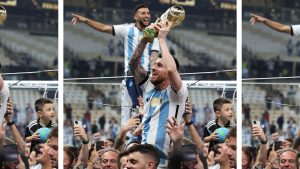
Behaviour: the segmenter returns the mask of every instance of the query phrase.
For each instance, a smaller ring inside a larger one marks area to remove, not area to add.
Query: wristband
[[[265,144],[269,141],[266,139],[266,141],[261,141],[261,144]]]
[[[15,122],[13,121],[5,123],[9,126],[11,126],[15,124]]]
[[[193,124],[193,121],[191,121],[184,124],[187,126],[189,126]]]
[[[82,144],[88,144],[89,142],[89,140],[85,141],[82,140]]]

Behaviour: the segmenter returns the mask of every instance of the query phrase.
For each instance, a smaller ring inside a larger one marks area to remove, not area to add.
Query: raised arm
[[[13,102],[12,104],[11,100],[10,98],[7,104],[7,112],[4,117],[7,123],[7,124],[10,128],[12,133],[13,139],[17,144],[19,149],[22,153],[24,153],[25,147],[25,143],[19,131],[15,125],[13,119],[14,113],[13,106]]]
[[[169,51],[166,40],[166,37],[170,29],[171,25],[171,23],[167,22],[165,23],[160,23],[155,26],[159,31],[158,38],[158,39],[160,46],[162,57],[162,59],[166,67],[169,77],[170,82],[172,87],[175,91],[179,91],[182,85],[181,77],[180,76],[177,70],[175,61]]]
[[[103,23],[94,21],[82,16],[76,14],[72,14],[73,17],[71,21],[74,26],[77,22],[82,22],[86,24],[92,28],[99,31],[111,34],[113,33],[113,29],[111,25],[107,25]]]
[[[256,136],[260,139],[261,143],[259,150],[259,156],[257,158],[262,165],[263,163],[263,166],[265,166],[267,161],[267,138],[261,126],[259,125],[253,125],[252,128],[252,135],[253,137]]]
[[[133,55],[130,60],[129,65],[130,69],[132,72],[134,78],[137,83],[139,83],[143,81],[146,78],[147,74],[146,70],[145,70],[141,64],[141,57],[144,50],[147,44],[147,41],[143,38],[139,44],[136,48]]]
[[[203,142],[196,129],[194,126],[192,120],[191,122],[192,110],[192,106],[190,102],[188,100],[185,105],[185,114],[184,112],[183,117],[185,124],[188,128],[191,135],[192,140],[196,145],[198,149],[202,152],[203,152]]]
[[[252,14],[250,14],[251,17],[250,22],[252,25],[256,23],[256,22],[260,22],[266,25],[272,29],[273,29],[279,32],[283,32],[286,33],[291,34],[291,27],[287,25],[282,24],[274,21],[272,21],[266,18],[262,17],[258,15]]]

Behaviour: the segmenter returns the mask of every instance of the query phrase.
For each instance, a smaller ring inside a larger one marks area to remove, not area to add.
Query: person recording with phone
[[[89,140],[84,128],[83,127],[81,121],[76,121],[75,119],[74,124],[74,137],[79,137],[81,139],[82,143],[81,150],[80,148],[78,159],[75,165],[86,164],[88,163],[89,151]]]
[[[267,158],[267,145],[268,141],[266,136],[259,122],[254,120],[253,122],[252,120],[252,132],[251,130],[252,137],[257,137],[260,141],[261,145],[260,143],[259,149],[257,155],[258,153],[256,160],[254,164],[256,166],[261,166],[265,167],[266,166]]]

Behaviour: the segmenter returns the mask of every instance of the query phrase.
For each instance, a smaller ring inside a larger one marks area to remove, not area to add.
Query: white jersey
[[[6,112],[7,103],[9,96],[9,89],[7,84],[5,82],[4,85],[0,92],[0,124],[1,126],[4,115]]]
[[[169,136],[166,131],[166,125],[168,124],[167,119],[171,119],[171,116],[177,117],[178,122],[180,122],[183,114],[185,110],[185,103],[188,94],[186,85],[183,83],[181,88],[177,93],[172,89],[170,85],[164,90],[157,90],[154,85],[150,81],[150,76],[147,80],[141,87],[143,89],[144,103],[144,107],[145,113],[142,122],[144,124],[142,138],[142,144],[151,144],[160,150],[160,165],[164,165],[167,161],[166,160],[165,155],[168,155],[170,146],[170,140]]]
[[[291,30],[292,28],[291,33],[291,35],[294,36],[300,36],[300,25],[291,25]]]
[[[129,69],[129,68],[128,64],[133,54],[135,49],[139,43],[143,36],[142,31],[138,29],[135,25],[135,22],[130,24],[113,25],[113,35],[117,37],[121,38],[124,40],[124,44],[125,64],[125,74]],[[145,49],[141,58],[141,63],[144,68],[146,71],[150,71],[150,57],[151,51],[159,51],[159,44],[157,38],[155,38],[153,42],[154,43],[148,43]]]

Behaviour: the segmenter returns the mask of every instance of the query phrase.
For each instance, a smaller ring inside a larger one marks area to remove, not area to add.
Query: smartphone
[[[273,144],[275,144],[274,147],[275,151],[282,149],[282,141],[277,141]]]
[[[82,127],[82,122],[77,120],[74,120],[74,126],[77,125]]]
[[[256,125],[260,126],[260,121],[254,120],[252,121],[252,125]]]
[[[18,148],[17,144],[11,144],[9,145],[4,145],[3,149],[4,157],[5,161],[8,162],[18,162]]]
[[[104,141],[98,141],[94,144],[96,144],[96,150],[98,151],[102,149],[103,149],[104,143]]]
[[[194,161],[198,160],[196,158],[197,154],[196,152],[196,148],[195,144],[190,144],[186,145],[183,145],[182,148],[183,157],[183,161],[187,162],[190,161]]]
[[[130,117],[132,117],[138,114],[139,114],[139,109],[137,108],[131,108],[130,111]]]

